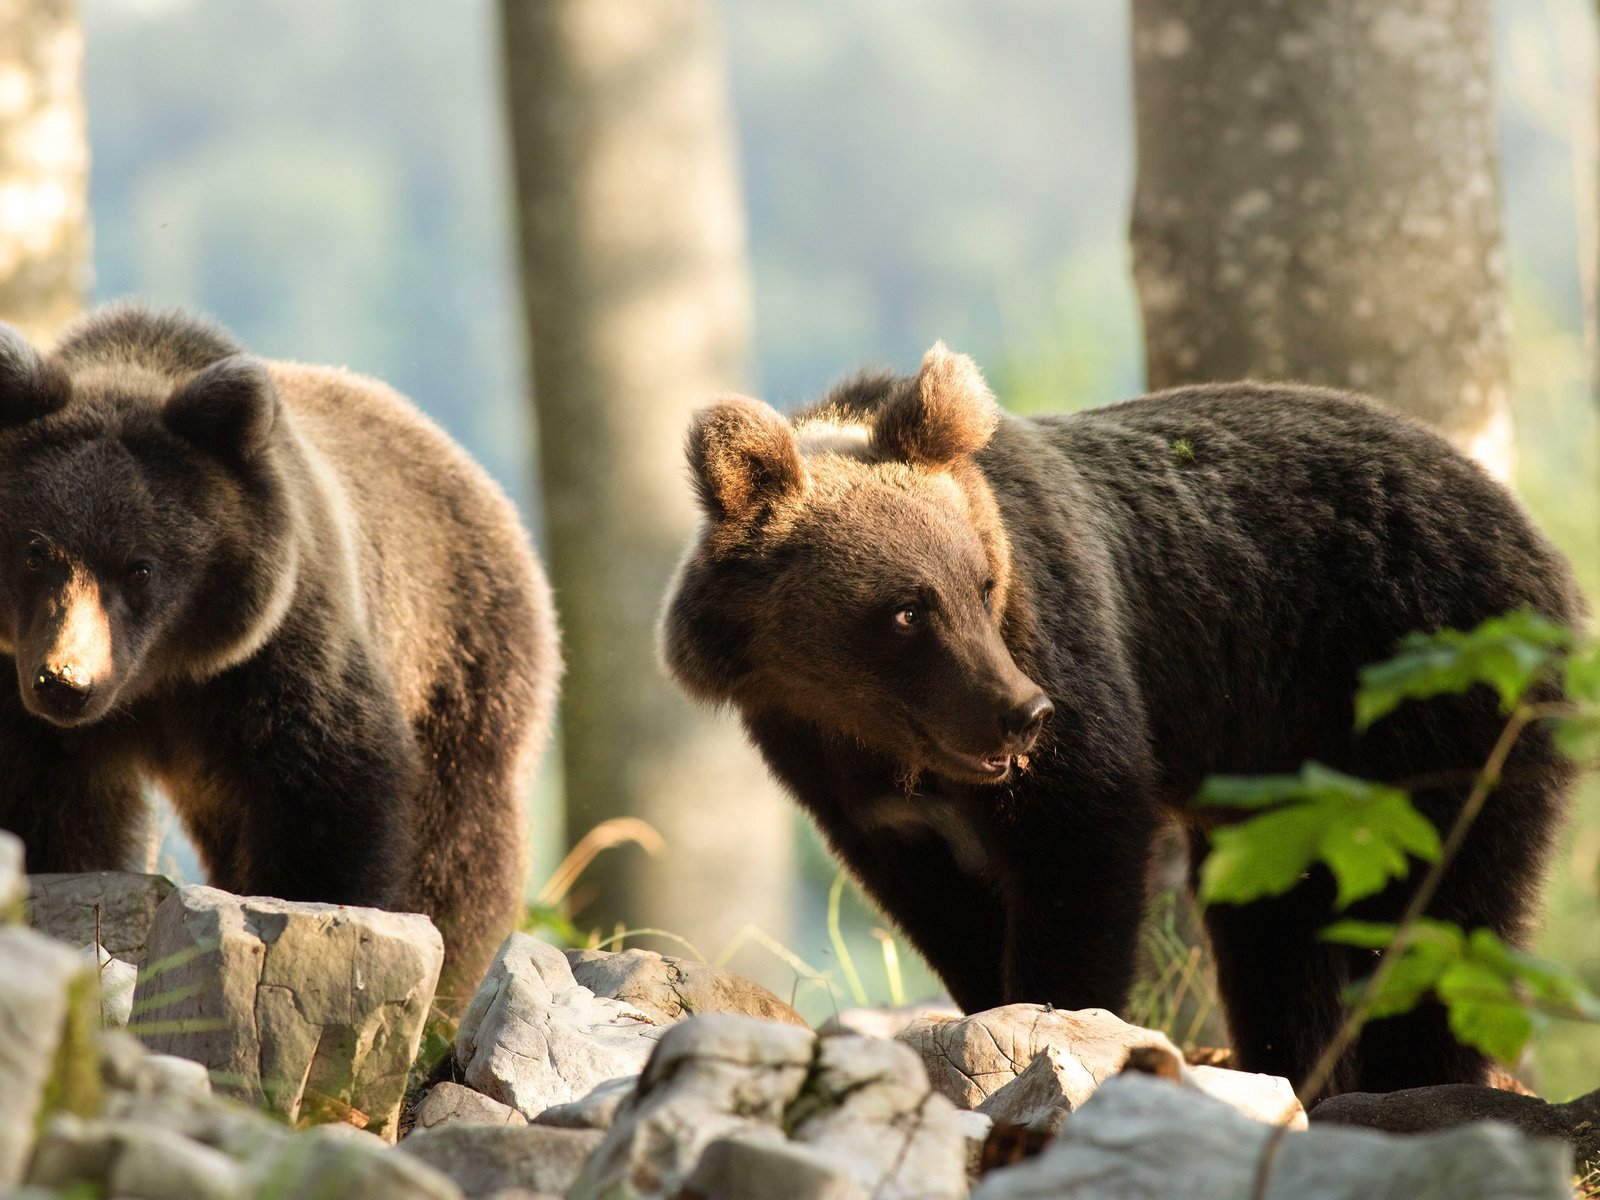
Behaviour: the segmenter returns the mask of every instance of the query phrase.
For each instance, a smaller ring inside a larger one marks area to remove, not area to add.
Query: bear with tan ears
[[[525,792],[551,718],[560,665],[550,596],[513,507],[484,473],[407,401],[381,384],[340,370],[267,361],[248,355],[223,331],[183,313],[117,305],[82,318],[48,356],[0,325],[0,717],[0,826],[23,837],[30,871],[82,871],[128,867],[141,838],[144,783],[163,784],[213,883],[236,893],[424,911],[441,927],[447,952],[440,1000],[461,1008],[516,916],[524,883]]]
[[[1358,396],[1289,385],[1236,384],[1180,389],[1066,417],[1004,415],[972,362],[936,344],[913,376],[863,375],[790,419],[753,399],[727,398],[699,413],[688,435],[688,461],[705,519],[669,593],[661,634],[666,667],[692,696],[734,707],[772,771],[816,821],[835,851],[970,1011],[1018,1001],[1117,1010],[1128,1000],[1154,842],[1162,825],[1182,827],[1199,861],[1209,826],[1190,802],[1207,775],[1291,772],[1311,758],[1360,777],[1417,783],[1416,804],[1439,827],[1450,823],[1504,722],[1489,691],[1409,703],[1358,737],[1352,707],[1360,667],[1388,656],[1406,632],[1468,626],[1519,607],[1571,625],[1582,611],[1568,567],[1507,491],[1433,433]],[[1371,971],[1370,955],[1317,938],[1333,917],[1333,881],[1320,867],[1283,897],[1205,914],[1239,1066],[1302,1081],[1340,1022],[1342,988]],[[1529,730],[1429,910],[1432,916],[1523,941],[1571,771],[1541,730]],[[1485,1060],[1454,1040],[1436,1003],[1368,1025],[1330,1089],[1375,1091],[1484,1078]],[[1392,921],[1410,892],[1398,883],[1350,915]]]

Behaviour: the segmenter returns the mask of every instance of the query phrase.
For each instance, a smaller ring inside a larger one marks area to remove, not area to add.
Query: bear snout
[[[1013,703],[1001,716],[1001,733],[1007,747],[1014,753],[1025,753],[1033,748],[1048,721],[1054,712],[1054,706],[1041,690]]]
[[[79,681],[72,667],[42,668],[35,673],[29,689],[32,702],[28,705],[36,714],[59,723],[69,723],[81,717],[88,705],[92,690],[88,683]]]

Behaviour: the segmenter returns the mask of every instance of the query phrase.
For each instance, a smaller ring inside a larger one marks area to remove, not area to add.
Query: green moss
[[[41,1131],[54,1115],[65,1112],[82,1117],[98,1116],[102,1107],[102,1081],[95,1035],[100,1026],[100,1004],[98,984],[92,970],[86,970],[69,985],[67,1009],[63,1028],[37,1117],[37,1125]]]

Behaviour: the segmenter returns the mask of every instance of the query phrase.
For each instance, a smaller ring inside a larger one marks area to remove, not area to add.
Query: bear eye
[[[152,576],[152,567],[147,563],[141,562],[133,565],[126,572],[125,578],[128,585],[137,588],[142,587],[149,583]]]
[[[897,630],[903,632],[909,632],[917,628],[923,620],[923,612],[919,605],[912,604],[904,604],[895,609],[892,617]]]
[[[982,602],[986,612],[992,612],[993,596],[996,585],[994,579],[989,579],[983,584],[982,591]]]
[[[35,539],[28,543],[24,558],[25,569],[31,572],[37,572],[43,569],[48,554],[43,540]]]

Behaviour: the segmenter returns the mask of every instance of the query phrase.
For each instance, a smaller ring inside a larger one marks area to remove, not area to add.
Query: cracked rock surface
[[[802,1026],[807,1024],[796,1011],[765,987],[721,967],[638,949],[614,952],[580,949],[565,951],[576,981],[600,996],[613,998],[634,1006],[664,1024],[692,1016],[715,1012],[740,1013],[758,1018]]]
[[[660,1020],[630,1004],[597,995],[577,982],[563,952],[526,934],[512,933],[500,947],[458,1028],[455,1057],[469,1086],[516,1109],[531,1121],[547,1108],[580,1099],[602,1082],[640,1073],[662,1033]]]
[[[972,1200],[1232,1200],[1251,1195],[1260,1155],[1271,1128],[1204,1094],[1137,1073],[1108,1080],[1071,1118],[1039,1157],[988,1175],[972,1194]],[[1571,1200],[1571,1178],[1567,1147],[1534,1140],[1503,1126],[1486,1123],[1436,1134],[1403,1137],[1351,1129],[1317,1128],[1284,1136],[1265,1194],[1267,1200],[1416,1200],[1428,1196],[1459,1200]]]
[[[192,1059],[208,1066],[220,1091],[271,1108],[289,1119],[339,1117],[393,1141],[407,1074],[416,1053],[443,958],[442,939],[427,917],[362,908],[237,897],[206,886],[176,888],[162,903],[150,932],[148,958],[163,969],[142,971],[134,997],[138,1031],[151,1049]]]
[[[1275,1122],[1288,1117],[1293,1128],[1304,1128],[1307,1121],[1290,1084],[1283,1078],[1210,1067],[1191,1068],[1164,1033],[1130,1025],[1104,1009],[1058,1010],[1038,1005],[1018,1003],[956,1019],[928,1016],[911,1023],[897,1037],[918,1052],[935,1088],[962,1108],[976,1109],[998,1120],[1052,1132],[1066,1115],[1084,1103],[1102,1083],[1122,1070],[1130,1050],[1152,1051],[1169,1062],[1182,1086],[1205,1092],[1262,1121]]]
[[[528,1122],[519,1112],[472,1089],[456,1083],[446,1081],[436,1084],[417,1107],[415,1115],[415,1126],[418,1131],[453,1123],[500,1125],[524,1125]]]
[[[976,1110],[999,1122],[1053,1135],[1068,1115],[1088,1099],[1101,1082],[1076,1054],[1056,1045],[1046,1045],[1019,1075],[983,1100]],[[1305,1129],[1307,1119],[1289,1082],[1283,1078],[1208,1066],[1189,1067],[1177,1053],[1147,1045],[1145,1051],[1155,1050],[1167,1060],[1167,1069],[1176,1085],[1206,1093],[1263,1122],[1289,1124],[1291,1128]]]
[[[963,1108],[979,1108],[989,1097],[1023,1073],[1041,1052],[1054,1049],[1060,1090],[1076,1109],[1103,1081],[1120,1071],[1131,1048],[1153,1046],[1182,1058],[1165,1034],[1127,1024],[1108,1011],[1097,1009],[1067,1011],[1034,1004],[1014,1004],[951,1020],[931,1015],[912,1022],[897,1037],[920,1055],[934,1088]]]
[[[622,1106],[615,1123],[569,1193],[576,1200],[675,1197],[694,1177],[695,1189],[711,1195],[737,1195],[730,1180],[754,1169],[750,1164],[770,1158],[807,1164],[808,1195],[868,1196],[883,1200],[964,1196],[966,1148],[955,1107],[931,1088],[915,1055],[896,1043],[851,1037],[818,1038],[804,1029],[724,1013],[693,1018],[666,1030],[634,1093]],[[702,1163],[712,1144],[724,1144],[710,1162]]]
[[[162,875],[108,871],[77,873],[48,873],[28,875],[25,914],[26,923],[50,936],[75,946],[92,945],[98,939],[110,956],[139,967],[145,962],[149,932],[159,907],[175,886]]]

